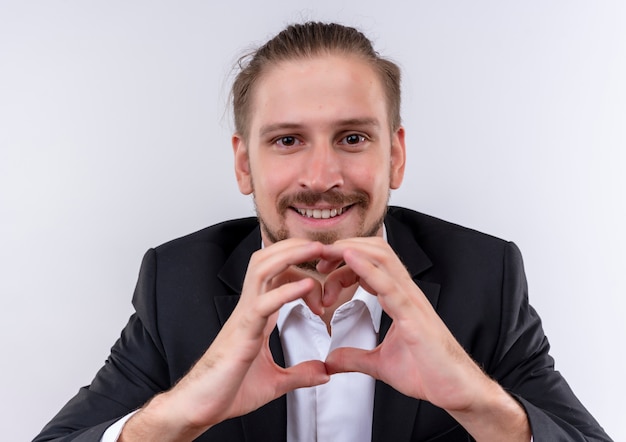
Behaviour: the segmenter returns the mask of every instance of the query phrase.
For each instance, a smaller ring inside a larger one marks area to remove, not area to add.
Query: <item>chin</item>
[[[338,240],[343,238],[337,232],[331,231],[325,232],[313,232],[306,237],[312,241],[317,241],[323,244],[332,244]]]

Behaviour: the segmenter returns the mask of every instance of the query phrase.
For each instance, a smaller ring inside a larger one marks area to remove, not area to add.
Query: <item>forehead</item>
[[[380,76],[368,62],[354,55],[329,54],[310,58],[295,59],[274,64],[267,68],[257,82],[252,94],[250,126],[250,133],[252,137],[262,126],[279,124],[310,125],[332,125],[334,121],[366,119],[376,120],[380,126],[386,126],[388,122],[386,99]]]

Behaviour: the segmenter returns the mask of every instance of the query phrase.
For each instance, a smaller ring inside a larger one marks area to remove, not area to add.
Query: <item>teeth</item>
[[[296,209],[300,215],[316,219],[325,219],[332,218],[336,216],[340,215],[344,212],[344,208],[336,209]]]

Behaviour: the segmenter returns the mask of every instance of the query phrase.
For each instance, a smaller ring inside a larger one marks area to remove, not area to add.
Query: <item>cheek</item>
[[[389,169],[381,170],[379,165],[375,167],[371,166],[365,166],[357,168],[351,167],[352,181],[357,187],[365,191],[373,198],[378,196],[378,193],[383,193],[386,195],[389,189]]]
[[[279,195],[289,189],[290,183],[294,183],[293,179],[288,176],[289,175],[274,168],[266,170],[266,174],[265,183],[268,194],[275,195]]]
[[[289,189],[290,183],[294,183],[294,179],[288,175],[289,168],[280,168],[273,166],[264,165],[260,167],[262,173],[253,173],[253,183],[256,200],[273,201]]]

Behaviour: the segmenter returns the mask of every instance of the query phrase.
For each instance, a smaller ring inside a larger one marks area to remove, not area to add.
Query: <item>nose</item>
[[[327,142],[315,142],[310,148],[306,160],[303,165],[301,173],[299,176],[299,183],[302,188],[316,192],[324,192],[336,187],[341,187],[343,183],[342,167],[340,153],[336,151],[331,143]]]

